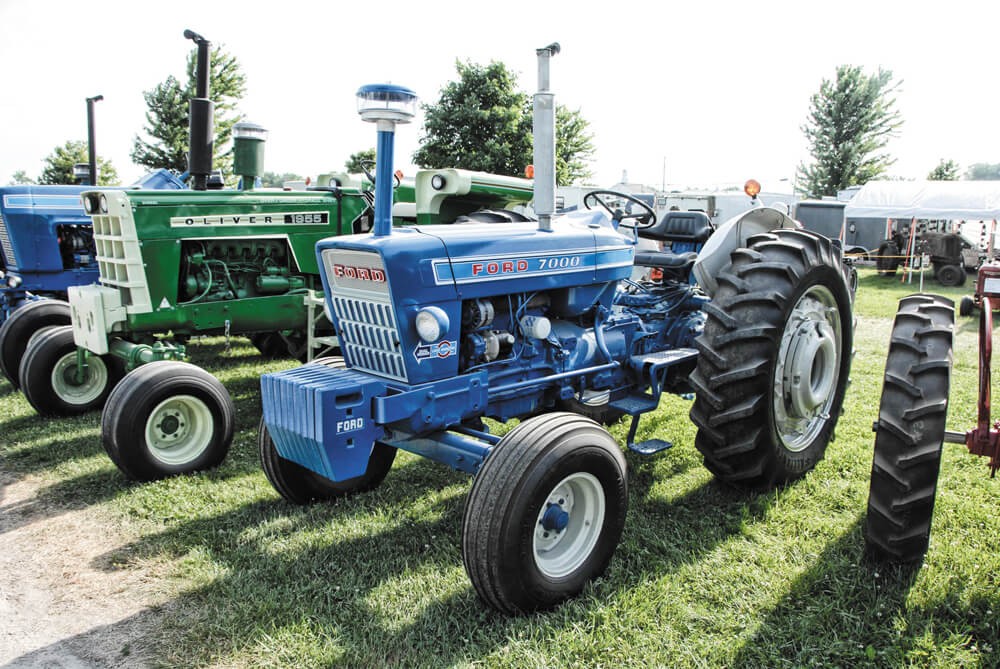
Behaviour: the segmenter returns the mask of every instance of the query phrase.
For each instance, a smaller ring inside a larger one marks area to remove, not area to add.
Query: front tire
[[[940,284],[949,287],[955,287],[963,285],[966,280],[966,272],[962,266],[954,264],[940,266],[935,273],[935,277]]]
[[[228,392],[216,378],[202,369],[188,363],[175,361],[157,361],[139,367],[127,376],[112,393],[102,416],[102,442],[110,458],[128,478],[140,481],[158,480],[168,476],[211,468],[220,464],[226,457],[233,435],[235,410]]]
[[[464,511],[462,545],[464,566],[478,595],[486,604],[508,615],[547,609],[581,592],[587,583],[604,572],[620,540],[627,509],[627,476],[624,455],[607,431],[592,420],[570,413],[552,413],[525,420],[503,437],[484,462],[473,483]]]
[[[954,307],[953,301],[934,295],[912,295],[900,301],[892,331],[877,424],[867,515],[864,532],[867,553],[878,561],[896,563],[919,562],[927,551],[944,435],[950,384]]]
[[[78,358],[77,347],[74,341],[72,326],[48,326],[32,337],[20,363],[19,376],[25,397],[34,409],[41,415],[67,416],[80,414],[102,407],[111,391],[125,373],[120,361],[110,355],[100,356],[91,354],[86,357],[86,365],[81,376],[77,375]]]
[[[706,466],[717,478],[740,487],[762,488],[799,478],[821,461],[840,415],[849,375],[853,338],[851,301],[841,256],[828,239],[805,231],[781,229],[749,238],[748,247],[732,252],[732,263],[719,274],[719,287],[706,309],[706,327],[695,343],[700,353],[697,368],[689,379],[697,394],[690,416],[698,428],[696,443]]]
[[[964,317],[970,316],[976,307],[974,299],[968,296],[963,296],[960,301],[959,308],[959,314]]]
[[[879,247],[876,262],[877,274],[884,276],[894,276],[900,263],[900,259],[896,256],[900,256],[900,250],[895,242],[883,242]]]
[[[63,326],[71,324],[70,306],[66,301],[49,299],[30,302],[16,309],[0,326],[0,370],[16,389],[20,387],[20,364],[32,335],[42,328],[49,326]]]

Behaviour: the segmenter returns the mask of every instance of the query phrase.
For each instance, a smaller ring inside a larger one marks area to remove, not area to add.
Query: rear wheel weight
[[[734,251],[731,264],[719,274],[719,286],[706,313],[706,328],[695,344],[700,353],[697,368],[689,379],[697,394],[690,416],[698,428],[696,443],[707,468],[722,480],[741,487],[760,488],[796,479],[812,469],[822,458],[839,419],[849,373],[853,340],[851,301],[842,258],[830,241],[811,232],[781,229],[749,238],[747,248]]]
[[[488,456],[475,479],[465,507],[462,537],[463,564],[478,595],[488,606],[510,615],[550,608],[577,594],[593,579],[605,571],[621,537],[627,506],[627,480],[625,459],[615,440],[598,423],[577,414],[556,412],[525,420],[507,434]]]
[[[102,443],[109,456],[126,476],[133,480],[148,481],[215,467],[225,459],[233,436],[235,410],[228,392],[216,378],[202,369],[186,362],[158,361],[141,366],[126,376],[110,395],[102,417]]]
[[[32,335],[39,330],[48,326],[62,326],[71,324],[70,307],[66,301],[49,299],[30,302],[16,309],[0,326],[0,370],[15,388],[20,388],[19,370],[21,361]]]
[[[912,295],[900,301],[892,330],[877,423],[867,514],[864,530],[866,553],[877,561],[895,563],[922,561],[928,547],[946,421],[952,361],[953,301],[936,295]]]

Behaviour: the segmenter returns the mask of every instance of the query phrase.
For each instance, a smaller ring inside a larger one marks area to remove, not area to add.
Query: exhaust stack
[[[536,50],[538,61],[538,89],[533,99],[533,137],[534,189],[534,208],[539,221],[538,230],[543,231],[551,231],[551,217],[555,210],[555,117],[554,94],[550,91],[549,68],[549,59],[560,51],[560,46],[557,42]]]
[[[189,101],[189,141],[188,170],[193,178],[192,190],[206,190],[208,178],[212,171],[214,130],[214,103],[209,99],[210,51],[211,42],[191,30],[185,30],[183,34],[185,38],[194,41],[198,47],[196,71],[196,96]]]

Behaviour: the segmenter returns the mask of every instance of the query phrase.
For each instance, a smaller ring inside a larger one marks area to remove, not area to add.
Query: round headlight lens
[[[102,192],[99,197],[99,205],[101,213],[108,213],[108,203],[106,195]]]
[[[446,180],[444,176],[439,174],[435,174],[431,180],[431,185],[433,189],[439,191],[443,189],[446,184]]]
[[[82,198],[83,203],[83,207],[85,211],[88,215],[93,213],[94,205],[93,201],[91,197],[85,195]]]
[[[440,307],[427,307],[418,312],[415,319],[415,324],[418,336],[424,341],[428,343],[436,341],[448,330],[449,324],[449,320],[446,313]]]

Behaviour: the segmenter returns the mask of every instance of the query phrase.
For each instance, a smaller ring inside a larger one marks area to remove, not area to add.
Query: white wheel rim
[[[107,385],[109,378],[107,367],[101,358],[93,355],[87,357],[87,365],[82,383],[76,383],[77,361],[77,354],[76,349],[59,358],[53,368],[50,376],[51,386],[58,398],[69,405],[82,405],[92,402],[101,396]]]
[[[177,395],[160,402],[152,411],[146,421],[145,438],[150,453],[158,460],[168,465],[182,465],[191,462],[205,451],[211,440],[214,427],[214,419],[211,411],[204,401],[191,395]]]
[[[824,286],[814,285],[802,295],[788,316],[778,353],[778,365],[774,377],[774,413],[777,432],[783,444],[789,451],[800,452],[809,446],[831,417],[831,410],[839,383],[840,361],[843,354],[842,329],[836,301],[831,291]]]
[[[566,477],[550,492],[537,515],[533,536],[532,547],[535,564],[544,575],[554,579],[569,575],[581,566],[591,554],[598,541],[606,512],[606,499],[603,488],[597,478],[590,473],[578,472]]]

